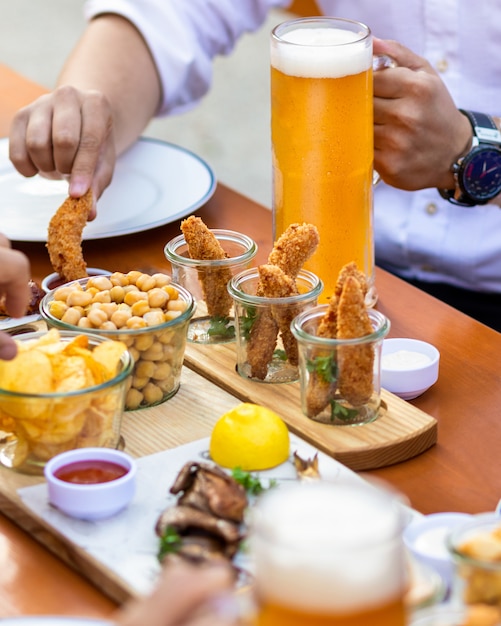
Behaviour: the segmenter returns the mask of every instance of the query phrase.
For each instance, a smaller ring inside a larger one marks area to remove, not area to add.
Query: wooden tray
[[[420,454],[437,442],[437,423],[435,419],[407,402],[383,389],[382,398],[387,406],[377,420],[372,423],[359,426],[336,426],[320,423],[305,417],[300,408],[299,383],[285,384],[260,383],[243,378],[236,371],[235,343],[212,345],[188,344],[185,355],[185,365],[243,401],[265,405],[279,414],[293,432],[353,470],[369,470],[401,462]]]

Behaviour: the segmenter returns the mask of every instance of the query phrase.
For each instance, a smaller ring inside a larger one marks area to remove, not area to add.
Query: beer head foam
[[[397,598],[404,585],[404,562],[401,529],[402,522],[400,509],[388,495],[373,488],[320,482],[287,488],[281,487],[263,499],[256,511],[254,531],[251,536],[251,546],[256,565],[257,585],[262,595],[277,603],[306,610],[340,612],[374,606]]]
[[[372,46],[368,37],[361,37],[360,33],[329,27],[317,27],[315,28],[299,28],[285,32],[280,36],[280,40],[272,40],[271,53],[271,63],[274,68],[288,75],[301,77],[322,78],[337,78],[361,73],[368,70],[372,65]]]

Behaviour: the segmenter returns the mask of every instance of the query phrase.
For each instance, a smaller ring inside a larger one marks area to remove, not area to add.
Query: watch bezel
[[[467,183],[466,172],[467,167],[476,161],[478,157],[488,152],[493,153],[499,162],[499,169],[501,172],[501,150],[493,144],[480,144],[470,151],[452,170],[457,178],[458,185],[462,193],[468,200],[478,204],[485,204],[490,200],[497,196],[501,191],[501,177],[496,188],[490,191],[483,192],[471,189]],[[454,172],[454,168],[458,171]]]

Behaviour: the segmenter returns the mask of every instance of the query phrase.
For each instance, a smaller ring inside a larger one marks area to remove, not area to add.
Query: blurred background
[[[269,33],[276,24],[292,16],[288,12],[273,10],[259,32],[243,36],[231,56],[216,58],[213,86],[209,93],[193,110],[183,114],[153,121],[143,135],[172,142],[194,151],[209,163],[220,181],[266,206],[271,207],[271,166],[269,116]],[[62,64],[85,26],[82,8],[84,0],[0,0],[0,61],[48,88],[52,88]]]

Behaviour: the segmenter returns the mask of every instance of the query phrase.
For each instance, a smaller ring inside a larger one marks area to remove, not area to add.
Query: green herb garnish
[[[332,355],[327,356],[317,356],[313,359],[307,361],[306,367],[308,372],[317,374],[321,379],[327,383],[331,383],[336,381],[338,373],[337,370],[337,364]]]
[[[248,340],[250,336],[251,330],[258,316],[257,309],[258,308],[251,306],[245,308],[245,315],[240,317],[240,330],[242,335],[244,339]]]
[[[239,467],[235,467],[232,471],[232,476],[234,480],[243,486],[247,493],[254,496],[258,495],[267,489],[262,484],[261,480],[255,475],[243,470]],[[277,484],[276,480],[271,479],[269,483],[268,489],[275,487]]]
[[[210,324],[209,328],[207,332],[209,336],[218,336],[232,338],[235,336],[235,329],[231,319],[227,317],[212,317],[210,320]]]
[[[273,353],[273,358],[279,360],[283,361],[287,361],[287,353],[282,349],[276,349]]]
[[[159,542],[159,548],[157,558],[161,563],[168,554],[176,553],[180,549],[181,545],[181,537],[177,531],[171,526],[167,526],[164,532],[161,536]]]
[[[342,421],[350,421],[354,419],[359,413],[358,409],[352,409],[345,407],[335,400],[330,400],[331,408],[331,420],[334,421],[338,419]]]

